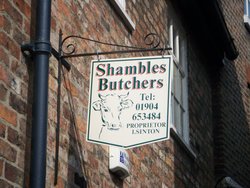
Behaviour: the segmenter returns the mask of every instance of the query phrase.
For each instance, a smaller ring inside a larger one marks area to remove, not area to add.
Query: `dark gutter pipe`
[[[50,36],[51,5],[51,0],[37,0],[36,11],[36,35],[34,45],[34,50],[33,52],[35,65],[34,76],[34,92],[32,128],[31,153],[30,179],[30,188],[45,188],[46,168],[46,157],[47,139],[48,105],[48,86],[49,64],[49,59],[51,51]]]
[[[217,0],[214,0],[214,8],[217,14],[218,19],[222,27],[223,36],[224,44],[225,53],[226,57],[230,60],[234,60],[238,57],[239,53],[234,43],[234,40],[231,35],[226,24],[223,14]]]

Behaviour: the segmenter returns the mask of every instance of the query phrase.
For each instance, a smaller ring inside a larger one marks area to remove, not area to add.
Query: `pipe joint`
[[[34,46],[34,51],[37,53],[43,53],[50,54],[51,52],[51,45],[49,41],[35,41]]]

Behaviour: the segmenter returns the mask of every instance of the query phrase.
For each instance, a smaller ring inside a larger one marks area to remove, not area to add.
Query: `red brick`
[[[9,86],[10,84],[10,79],[11,81],[10,76],[10,75],[8,71],[9,70],[5,70],[7,69],[0,64],[0,81],[2,81],[7,85]]]
[[[247,81],[247,82],[250,86],[250,63],[246,65]]]
[[[28,113],[27,112],[27,108],[26,110],[27,106],[26,103],[19,97],[16,95],[12,93],[10,93],[9,101],[9,105],[15,110],[19,113],[22,114]]]
[[[11,24],[9,20],[3,15],[0,15],[0,28],[2,28],[5,32],[10,33],[11,29]]]
[[[31,8],[29,4],[25,3],[24,9],[24,13],[27,19],[30,19],[31,17]]]
[[[27,20],[24,20],[24,30],[26,35],[30,35],[32,33],[31,30],[32,28],[34,31],[34,27],[30,28],[31,23]]]
[[[58,2],[57,6],[60,11],[64,13],[62,14],[66,17],[64,18],[70,18],[71,16],[71,11],[69,6],[65,4],[63,0],[58,0]]]
[[[67,120],[71,120],[73,118],[71,117],[72,115],[68,104],[64,104],[63,106],[62,113],[65,119],[66,117]]]
[[[22,171],[8,163],[5,163],[5,178],[14,183],[16,183],[20,185],[22,185],[24,178],[24,173]]]
[[[30,180],[29,173],[25,173],[24,182],[23,188],[24,187],[28,187],[26,188],[30,187],[29,184]]]
[[[13,30],[13,37],[14,41],[18,43],[20,45],[24,42],[26,38],[25,37],[25,36],[18,27],[15,27]]]
[[[1,177],[3,173],[3,168],[4,162],[1,158],[0,161],[0,177]]]
[[[0,187],[3,188],[14,188],[14,186],[13,186],[6,181],[7,180],[0,179]]]
[[[12,2],[14,2],[16,6],[19,10],[21,12],[27,17],[25,18],[30,18],[31,14],[31,12],[29,4],[27,4],[25,0],[15,0]]]
[[[25,152],[25,150],[23,150],[19,152],[18,155],[17,160],[17,164],[19,168],[23,169],[27,168],[26,160],[27,162],[28,160],[28,158],[24,156],[30,155],[30,152]]]
[[[6,33],[2,32],[0,32],[0,37],[1,45],[7,49],[5,50],[9,50],[12,55],[18,59],[20,59],[21,49],[20,51],[20,46],[9,37]]]
[[[14,3],[18,9],[22,12],[24,12],[24,8],[25,2],[24,0],[13,0]]]
[[[21,96],[24,100],[25,99],[28,97],[28,91],[29,93],[28,88],[29,86],[25,83],[21,83]],[[26,109],[26,113],[30,112],[31,104],[32,104],[32,100],[30,100],[26,102],[25,100],[25,102],[27,106]]]
[[[57,185],[54,187],[59,188],[65,188],[66,187],[65,184],[64,179],[63,181],[62,177],[59,176],[57,181]]]
[[[0,100],[2,101],[6,101],[7,92],[8,92],[6,87],[2,84],[0,82]]]
[[[6,128],[6,126],[0,122],[0,137],[5,138]]]
[[[11,18],[14,22],[16,24],[21,28],[22,26],[23,17],[17,10],[9,1],[10,0],[7,0],[3,1],[0,5],[0,10],[8,13]]]
[[[63,149],[68,150],[69,146],[69,140],[66,138],[61,136],[60,139],[60,147]]]
[[[9,56],[6,52],[5,50],[4,52],[4,49],[0,47],[0,63],[2,61],[5,65],[9,66],[10,61],[9,60]]]
[[[21,150],[24,150],[25,148],[24,137],[19,133],[15,130],[9,127],[8,130],[8,138],[7,136],[8,141],[17,146],[20,147]]]
[[[11,110],[2,104],[0,102],[0,118],[1,118],[11,124],[15,126],[17,126],[17,114],[12,110]]]
[[[69,128],[68,121],[66,121],[62,116],[60,121],[61,123],[60,122],[61,129],[60,127],[60,132],[65,135],[66,134],[67,134]]]
[[[90,158],[89,156],[89,163],[92,168],[97,169],[98,169],[99,163],[97,159],[96,160],[95,156],[91,156]]]
[[[11,69],[12,73],[13,73],[20,78],[25,82],[27,83],[28,82],[27,69],[26,65],[22,63],[18,60],[14,59],[12,59],[11,64]]]
[[[52,30],[56,31],[57,27],[56,29],[57,26],[57,24],[56,17],[55,19],[52,15],[51,20],[51,30]]]
[[[57,92],[57,85],[58,87],[57,80],[55,78],[50,75],[49,76],[49,88],[53,90],[55,92]]]
[[[12,55],[18,59],[20,58],[21,50],[20,51],[20,46],[16,43],[8,36],[7,35],[6,33],[0,32],[0,39],[1,43],[0,44],[8,50],[9,50]]]
[[[78,116],[76,118],[76,124],[78,128],[82,133],[86,133],[86,128],[87,126],[85,120],[82,118],[84,117]]]
[[[71,95],[75,97],[79,96],[79,92],[78,89],[73,85],[75,84],[73,84],[66,78],[65,82],[64,83],[64,84],[66,88],[70,93]]]
[[[28,129],[29,131],[31,127],[30,126],[28,123],[29,122],[25,119],[21,118],[20,117],[19,122],[21,134],[25,135],[29,137],[30,136],[27,131]]]
[[[0,152],[0,156],[1,156],[8,160],[12,162],[15,162],[16,161],[17,151],[6,142],[1,139],[0,140],[0,148],[1,148]]]

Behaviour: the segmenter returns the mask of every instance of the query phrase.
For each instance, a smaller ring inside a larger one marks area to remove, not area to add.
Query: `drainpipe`
[[[34,92],[32,122],[31,154],[30,179],[30,188],[45,188],[46,170],[46,159],[47,137],[48,101],[48,89],[49,61],[49,57],[51,52],[50,37],[50,31],[51,9],[51,0],[37,0],[36,11],[36,34],[33,49],[34,61],[35,65],[34,76]]]

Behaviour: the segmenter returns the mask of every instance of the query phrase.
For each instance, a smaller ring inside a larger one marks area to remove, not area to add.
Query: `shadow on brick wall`
[[[76,103],[75,103],[71,92],[72,90],[72,84],[69,79],[69,75],[62,71],[62,75],[64,83],[66,87],[67,103],[63,105],[63,113],[65,118],[69,120],[68,135],[69,138],[67,150],[67,156],[68,160],[66,166],[67,174],[66,187],[80,187],[82,188],[89,187],[87,179],[88,175],[87,176],[86,165],[84,159],[86,152],[85,148],[83,146],[83,142],[82,142],[85,137],[81,131],[79,130],[79,126],[77,121],[76,118],[76,109],[75,107]]]
[[[250,141],[249,120],[247,119],[249,116],[249,90],[245,79],[244,66],[240,56],[234,62],[226,61],[224,66],[219,71],[214,80],[213,96],[214,126],[214,137],[215,169],[215,178],[217,181],[222,177],[228,176],[245,188],[250,186],[250,171],[249,167],[250,163]]]
[[[176,136],[172,137],[174,161],[174,183],[175,187],[201,187],[208,188],[213,187],[213,134],[212,103],[212,90],[210,80],[210,75],[208,67],[206,66],[207,60],[196,44],[191,40],[188,47],[188,101],[189,107],[188,111],[189,115],[189,139],[190,145],[186,144]]]
[[[28,81],[27,102],[26,100],[27,106],[27,113],[25,125],[26,130],[25,145],[24,167],[24,177],[23,186],[25,187],[29,187],[29,183],[30,177],[29,178],[30,173],[30,169],[31,151],[31,142],[32,122],[32,114],[33,94],[33,78],[34,66],[34,62],[32,58],[26,57],[26,59],[24,56],[21,58],[25,58],[25,64],[26,62],[28,77]],[[29,30],[30,34],[30,42],[33,42],[35,39],[35,35],[36,15],[36,10],[35,8],[31,8],[30,28]],[[36,7],[36,0],[32,0],[31,3],[31,7]]]
[[[77,104],[77,103],[72,93],[72,87],[74,87],[71,82],[73,80],[71,77],[73,73],[78,75],[78,80],[82,76],[76,73],[77,71],[73,66],[70,74],[63,72],[64,85],[66,88],[67,102],[63,106],[63,117],[67,119],[69,122],[68,134],[69,140],[67,151],[67,156],[68,160],[66,165],[67,173],[66,187],[78,188],[93,187],[97,186],[100,187],[106,187],[108,182],[104,179],[108,178],[118,187],[123,187],[122,181],[117,178],[111,174],[107,173],[108,169],[108,158],[107,153],[102,146],[94,144],[87,143],[85,138],[86,130],[86,126],[85,122],[86,120],[86,116],[82,110],[83,104]],[[78,121],[76,116],[78,115],[80,109],[81,116],[85,117],[85,118],[81,119],[83,122]]]

